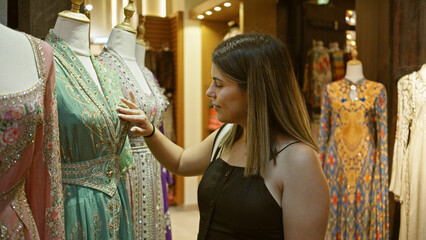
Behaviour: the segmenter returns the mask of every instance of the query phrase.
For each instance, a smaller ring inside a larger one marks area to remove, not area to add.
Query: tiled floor
[[[172,240],[196,240],[197,238],[199,219],[199,211],[195,206],[193,207],[184,208],[180,207],[170,207],[170,213],[172,229]]]

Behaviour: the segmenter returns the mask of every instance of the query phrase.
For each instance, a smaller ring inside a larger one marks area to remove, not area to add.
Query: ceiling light
[[[89,4],[85,6],[85,10],[90,11],[93,9],[93,5]]]
[[[223,5],[226,7],[230,7],[231,5],[231,3],[229,2],[225,2]]]
[[[347,34],[346,38],[347,36],[347,39],[352,39],[352,36],[349,34]]]
[[[212,11],[206,11],[205,14],[208,15],[212,15]]]
[[[196,17],[199,19],[204,19],[204,15],[201,14]]]
[[[221,11],[221,7],[217,6],[213,8],[215,9],[213,10],[217,11]]]

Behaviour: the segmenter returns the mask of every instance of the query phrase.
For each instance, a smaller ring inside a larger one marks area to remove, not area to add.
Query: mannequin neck
[[[135,51],[136,49],[136,62],[141,66],[145,66],[144,61],[145,63],[145,56],[146,50],[146,46],[140,45],[141,44],[136,44]]]
[[[346,73],[345,78],[355,83],[360,80],[364,79],[363,70],[362,64],[354,64],[356,65],[347,64]]]
[[[110,35],[108,40],[107,45],[108,46],[114,49],[122,58],[127,60],[136,61],[135,56],[135,49],[134,47],[136,43],[136,34],[128,32],[124,30],[116,28],[113,28]]]
[[[90,56],[89,43],[89,30],[90,24],[82,22],[58,16],[57,20],[54,27],[53,32],[54,34],[66,42],[73,51],[78,55],[86,56]]]
[[[419,73],[424,80],[426,80],[426,63],[424,64],[423,65],[419,71]]]

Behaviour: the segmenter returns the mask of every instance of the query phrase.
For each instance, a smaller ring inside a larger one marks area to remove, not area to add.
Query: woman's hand
[[[124,98],[120,98],[122,99],[120,100],[130,108],[117,107],[118,113],[119,111],[118,115],[121,119],[137,124],[131,128],[130,131],[137,133],[138,133],[143,136],[148,136],[154,131],[154,127],[149,120],[146,115],[144,111],[138,108],[134,95],[132,91],[130,91],[130,95],[131,101],[128,100]]]

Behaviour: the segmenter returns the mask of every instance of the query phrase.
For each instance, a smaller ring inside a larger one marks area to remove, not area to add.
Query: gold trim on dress
[[[120,177],[120,170],[119,165],[120,155],[108,155],[100,158],[95,159],[81,162],[67,163],[62,163],[62,176],[63,184],[71,184],[78,185],[95,189],[103,192],[107,194],[112,197],[116,192]]]

